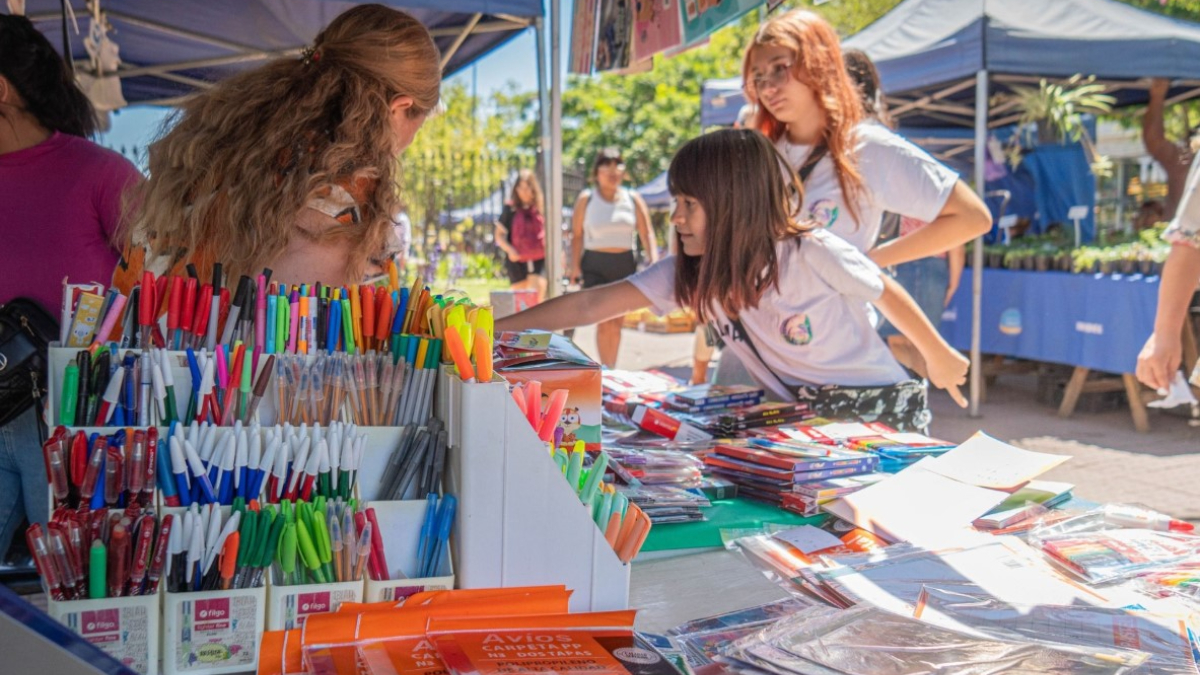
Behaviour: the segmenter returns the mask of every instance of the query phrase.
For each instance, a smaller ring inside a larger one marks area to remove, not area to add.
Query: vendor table
[[[1136,275],[1084,275],[1064,273],[984,269],[981,350],[985,353],[1070,365],[1076,369],[1067,388],[1060,414],[1069,417],[1082,392],[1125,388],[1136,428],[1145,432],[1150,427],[1134,372],[1138,353],[1152,331],[1157,303],[1159,278]],[[952,346],[965,351],[971,347],[971,285],[961,284],[944,315],[940,331]],[[1119,381],[1087,381],[1090,369],[1122,375]]]

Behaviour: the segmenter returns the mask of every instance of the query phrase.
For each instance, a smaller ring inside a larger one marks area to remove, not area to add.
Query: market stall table
[[[1149,422],[1134,373],[1137,355],[1152,331],[1157,303],[1159,278],[1140,275],[1094,275],[991,269],[984,269],[981,351],[987,353],[1075,366],[1059,414],[1070,416],[1080,395],[1086,391],[1125,389],[1136,429],[1148,432]],[[965,351],[971,347],[971,288],[961,285],[943,316],[941,331],[952,346]],[[1093,370],[1122,375],[1118,381],[1087,381],[1088,373]]]

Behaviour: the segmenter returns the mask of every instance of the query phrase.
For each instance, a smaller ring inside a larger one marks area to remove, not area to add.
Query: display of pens
[[[365,513],[357,511],[354,502],[330,501],[320,498],[314,502],[282,503],[281,512],[284,522],[275,559],[274,583],[280,585],[331,583],[361,580],[368,568],[372,555],[372,535]],[[360,517],[366,529],[365,536],[360,536],[360,530],[356,522]]]
[[[386,500],[423,499],[439,490],[446,459],[448,436],[440,421],[431,417],[422,427],[412,424],[404,426],[401,430],[399,441],[390,456],[379,485],[378,498]]]
[[[427,495],[427,504],[418,546],[418,578],[427,578],[436,576],[440,562],[445,554],[456,511],[457,501],[453,494],[439,498],[438,494],[432,492]]]
[[[210,271],[186,265],[186,274],[157,276],[147,270],[127,295],[111,288],[102,296],[87,292],[90,303],[81,303],[73,285],[65,289],[63,317],[74,326],[77,314],[86,311],[98,328],[87,332],[93,351],[110,340],[122,347],[215,350],[219,345],[231,350],[239,341],[257,354],[361,353],[371,351],[396,355],[398,335],[429,335],[434,326],[429,309],[446,301],[418,284],[402,289],[396,267],[391,262],[386,282],[334,287],[316,283],[289,284],[272,281],[270,268],[253,277],[226,278],[221,263],[214,263]]]
[[[133,507],[125,509],[97,509],[61,507],[55,510],[46,528],[37,522],[26,530],[26,540],[45,591],[53,600],[60,601],[148,595],[156,593],[161,579],[169,573],[168,544],[174,529],[174,518],[168,515],[159,520],[152,510]]]
[[[395,362],[385,354],[336,354],[311,357],[283,354],[277,362],[276,389],[282,419],[294,424],[309,423],[327,424],[340,419],[366,426],[398,426],[426,419],[432,410],[438,360],[441,352],[441,340],[404,335],[400,337],[401,356]]]
[[[215,504],[230,505],[238,498],[269,503],[300,499],[309,500],[316,497],[350,499],[355,491],[366,438],[354,425],[335,423],[324,429],[321,425],[293,427],[289,424],[266,427],[244,426],[239,421],[230,429],[207,424],[174,425],[171,429],[165,455],[159,455],[158,487],[167,506],[182,506]]]
[[[168,552],[171,562],[167,579],[167,591],[174,593],[253,588],[261,587],[265,581],[265,575],[273,560],[280,540],[282,520],[272,505],[262,506],[237,498],[226,518],[218,505],[210,504],[203,507],[194,503],[178,517],[179,527],[171,532],[168,544]]]
[[[43,445],[43,455],[50,492],[56,506],[74,509],[126,508],[135,509],[140,505],[154,505],[153,494],[159,462],[157,429],[120,430],[110,435],[87,434],[82,431],[71,432],[59,425]]]

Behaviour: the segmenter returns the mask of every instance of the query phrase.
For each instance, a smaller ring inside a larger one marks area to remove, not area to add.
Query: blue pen
[[[422,575],[427,578],[437,573],[443,553],[447,544],[456,511],[456,498],[452,495],[446,495],[443,499],[438,515],[438,526],[436,542]]]
[[[156,458],[156,478],[157,486],[161,491],[165,500],[176,501],[178,496],[169,450],[160,445]],[[167,436],[168,443],[173,434],[169,432]],[[175,423],[171,424],[171,429],[174,429]]]
[[[401,288],[399,291],[399,298],[396,303],[397,307],[391,330],[391,334],[397,334],[402,332],[409,298],[409,288]]]
[[[193,479],[193,490],[199,490],[200,499],[193,496],[195,501],[207,504],[212,504],[217,502],[210,479],[204,468],[203,463],[193,448],[185,442],[184,449],[186,460]]]
[[[329,322],[326,343],[326,348],[329,353],[334,353],[337,349],[337,345],[340,338],[341,316],[341,305],[340,301],[336,302],[331,301],[329,307]]]
[[[265,353],[270,354],[276,353],[276,333],[275,329],[276,325],[278,308],[278,296],[273,294],[268,294],[267,299],[265,341]]]
[[[105,453],[100,457],[99,470],[96,481],[95,490],[89,505],[93,511],[106,507],[104,498],[106,478],[106,467],[107,457]]]
[[[438,495],[434,492],[427,494],[427,505],[419,542],[417,558],[420,566],[421,573],[427,565],[426,559],[433,546],[432,540],[435,534],[437,508],[438,504]],[[424,573],[419,575],[423,577]]]

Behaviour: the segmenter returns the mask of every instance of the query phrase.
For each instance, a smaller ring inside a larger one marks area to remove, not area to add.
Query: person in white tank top
[[[584,289],[619,282],[637,271],[636,237],[640,237],[648,262],[653,265],[659,258],[647,206],[637,193],[622,186],[625,167],[619,151],[608,147],[598,154],[593,166],[595,189],[582,191],[575,205],[572,223],[571,257],[567,276],[572,283],[581,282]],[[610,368],[615,367],[620,344],[623,316],[597,323],[597,344],[601,363]]]

